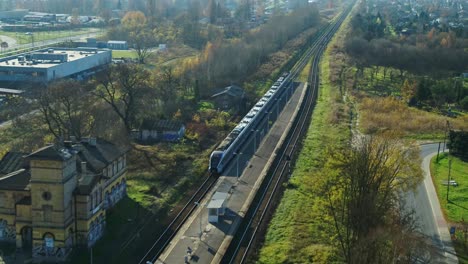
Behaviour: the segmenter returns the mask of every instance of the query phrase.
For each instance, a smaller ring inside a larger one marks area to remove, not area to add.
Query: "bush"
[[[461,107],[464,111],[468,111],[468,96],[466,96],[460,101],[460,105]]]

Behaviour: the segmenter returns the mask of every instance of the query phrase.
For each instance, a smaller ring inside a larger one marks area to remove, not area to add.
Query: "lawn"
[[[463,218],[468,222],[468,162],[464,162],[458,158],[454,157],[451,157],[452,162],[451,169],[451,179],[457,182],[459,186],[450,186],[449,191],[449,203],[446,198],[447,192],[447,186],[442,184],[442,183],[447,181],[449,170],[449,159],[447,154],[442,154],[439,159],[439,162],[436,161],[436,157],[432,159],[431,166],[431,171],[435,186],[437,190],[442,209],[450,222],[460,222]]]
[[[448,221],[454,223],[450,225],[460,226],[463,218],[466,226],[468,219],[468,162],[465,162],[455,157],[451,157],[451,168],[450,172],[452,180],[455,180],[458,184],[458,186],[450,186],[449,191],[449,202],[447,202],[447,186],[443,185],[442,182],[446,182],[448,178],[449,168],[449,159],[447,154],[441,154],[438,164],[435,156],[431,162],[431,173],[438,195],[442,209]],[[460,263],[468,263],[468,245],[463,242],[464,238],[464,234],[460,229],[456,234],[457,239],[454,243],[456,251],[457,251]]]
[[[138,56],[136,51],[134,50],[112,50],[112,58],[127,58],[136,59]]]
[[[65,30],[51,31],[44,31],[32,32],[32,35],[26,35],[25,32],[20,32],[0,31],[0,35],[8,36],[17,40],[17,44],[24,44],[31,43],[33,39],[35,43],[39,45],[41,41],[60,38],[69,37],[74,37],[78,35],[96,32],[100,29],[92,28],[86,28],[84,29]]]

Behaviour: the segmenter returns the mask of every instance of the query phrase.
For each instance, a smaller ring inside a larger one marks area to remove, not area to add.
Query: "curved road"
[[[432,253],[433,254],[425,253],[424,260],[421,259],[417,262],[443,263],[454,264],[458,262],[450,237],[447,224],[443,216],[438,198],[431,178],[429,166],[431,158],[437,154],[438,147],[438,143],[430,144],[421,145],[420,155],[422,160],[422,167],[424,175],[424,181],[419,185],[415,191],[406,194],[406,204],[409,210],[414,210],[419,229],[419,231],[429,239]],[[442,143],[441,150],[442,152]]]

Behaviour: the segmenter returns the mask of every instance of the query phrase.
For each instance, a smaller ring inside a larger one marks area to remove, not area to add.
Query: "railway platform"
[[[250,159],[241,157],[244,152],[249,158],[248,151],[254,151],[256,142],[247,142],[239,152],[239,156],[233,159],[214,187],[197,208],[156,261],[157,264],[190,263],[220,263],[243,218],[262,183],[275,156],[276,151],[280,148],[290,128],[295,117],[299,111],[307,89],[307,83],[301,83],[296,88],[290,99],[281,112]],[[224,215],[220,216],[217,223],[208,222],[208,205],[214,192],[227,193],[226,204]]]

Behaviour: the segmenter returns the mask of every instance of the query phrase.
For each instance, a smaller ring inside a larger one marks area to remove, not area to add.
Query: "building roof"
[[[101,178],[101,176],[99,175],[91,174],[88,174],[84,175],[79,179],[77,188],[76,190],[77,194],[87,194],[91,193],[94,187],[99,181]]]
[[[213,95],[212,94],[212,98],[222,95],[226,94],[233,97],[237,97],[241,98],[244,97],[245,92],[244,91],[241,87],[234,85],[232,85],[225,88],[221,91]]]
[[[51,145],[44,147],[34,152],[27,156],[28,157],[32,159],[40,159],[60,161],[65,161],[71,158],[72,158],[73,154],[69,149],[61,147],[58,147],[54,145]]]
[[[111,44],[123,44],[123,45],[127,44],[127,41],[110,40],[106,43]]]
[[[58,48],[54,47],[45,49],[37,50],[30,53],[25,53],[7,57],[0,59],[0,68],[12,67],[17,68],[40,68],[44,69],[53,67],[63,63],[79,60],[84,58],[98,53],[109,52],[111,51],[107,50],[99,50],[95,48],[77,48],[73,49],[69,48]]]
[[[158,131],[179,131],[183,126],[184,125],[180,122],[168,120],[143,120],[142,124],[140,129]]]
[[[23,166],[23,158],[26,154],[27,153],[17,152],[7,152],[4,157],[0,160],[0,175],[5,175],[18,170],[22,168]]]
[[[25,91],[21,90],[11,89],[4,88],[0,88],[0,94],[9,94],[18,95],[23,93]]]
[[[16,171],[10,173],[4,176],[0,177],[0,189],[5,190],[25,190],[29,189],[29,184],[31,176],[29,170],[23,168]]]
[[[91,170],[96,173],[100,173],[107,165],[130,150],[130,148],[125,146],[118,146],[111,143],[105,140],[101,139],[86,138],[82,140],[79,144],[74,145],[74,149],[78,150],[78,160],[87,162],[87,168]]]
[[[17,204],[24,205],[31,205],[31,196],[27,196],[23,197],[19,202],[18,200]]]
[[[18,152],[9,152],[4,156],[0,162],[0,189],[15,190],[25,190],[29,189],[30,174],[29,165],[24,161],[38,159],[47,160],[65,161],[71,159],[76,154],[77,171],[80,172],[80,176],[76,192],[82,194],[86,194],[90,193],[96,184],[101,178],[103,169],[128,151],[130,147],[124,147],[115,145],[105,140],[92,138],[92,139],[87,138],[79,142],[65,142],[64,146],[58,147],[54,145],[50,145],[42,148],[28,155]],[[81,162],[86,162],[86,173],[82,172]]]
[[[222,208],[224,203],[226,200],[228,196],[228,193],[222,192],[215,192],[215,193],[212,197],[208,205],[207,204],[207,208]]]

